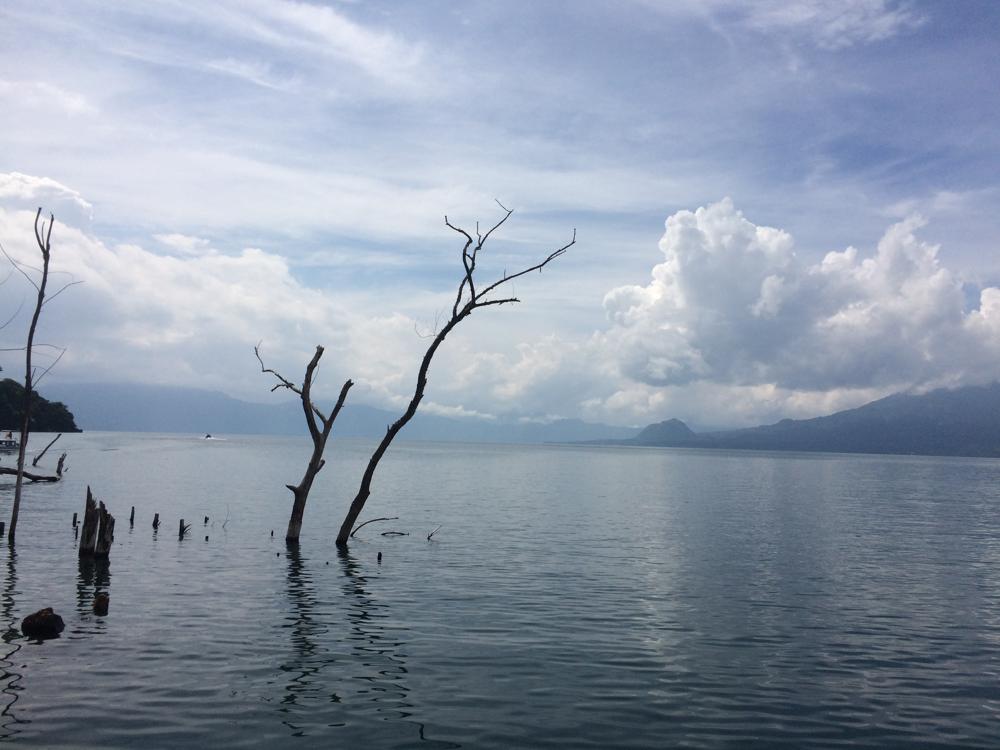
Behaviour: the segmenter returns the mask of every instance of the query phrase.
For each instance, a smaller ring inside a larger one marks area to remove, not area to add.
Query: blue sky
[[[53,340],[70,346],[54,377],[201,385],[249,398],[267,398],[248,349],[261,338],[279,369],[297,373],[317,342],[331,350],[325,382],[331,393],[347,375],[362,383],[354,397],[382,405],[399,404],[409,387],[423,338],[457,281],[456,246],[441,217],[468,225],[497,218],[496,197],[518,211],[491,251],[495,272],[529,263],[578,229],[579,244],[549,272],[518,284],[521,308],[484,311],[463,325],[433,372],[430,410],[536,419],[575,416],[632,425],[676,415],[701,425],[730,425],[827,412],[896,390],[990,380],[995,333],[980,294],[999,280],[997,195],[1000,6],[991,2],[933,3],[849,0],[840,3],[708,0],[537,3],[433,2],[45,2],[8,2],[1,11],[0,241],[14,254],[30,254],[30,209],[42,203],[57,215],[57,263],[85,282],[52,306],[47,323]],[[11,308],[21,297],[15,279],[2,288]],[[822,265],[832,252],[843,266]]]

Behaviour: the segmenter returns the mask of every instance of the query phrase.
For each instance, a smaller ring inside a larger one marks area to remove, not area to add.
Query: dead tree
[[[314,377],[325,348],[317,346],[316,351],[307,366],[302,386],[297,386],[274,370],[265,366],[260,353],[260,344],[253,349],[263,372],[272,374],[279,382],[270,390],[287,389],[297,394],[300,398],[307,425],[313,444],[313,449],[303,477],[298,485],[285,485],[293,494],[293,506],[286,534],[286,543],[296,544],[299,538],[308,496],[315,478],[325,464],[323,454],[334,423],[342,408],[353,382],[349,379],[343,385],[336,404],[328,417],[313,403],[311,393]]]
[[[15,538],[23,481],[26,476],[24,471],[25,457],[29,432],[34,387],[55,363],[44,370],[37,376],[32,360],[35,345],[34,341],[40,315],[46,300],[46,290],[48,285],[52,229],[54,224],[54,216],[50,214],[48,226],[41,217],[41,207],[36,214],[34,228],[36,241],[42,257],[42,265],[38,282],[25,270],[24,264],[14,261],[4,250],[4,254],[13,265],[36,290],[36,302],[29,328],[25,352],[25,373],[23,410],[17,466],[17,473],[8,538],[12,543]],[[51,296],[51,300],[75,282],[71,282]]]
[[[401,417],[391,424],[367,464],[360,486],[338,533],[336,544],[341,547],[346,546],[359,516],[371,492],[371,486],[377,466],[395,437],[415,414],[425,393],[430,365],[435,353],[448,335],[457,325],[479,308],[520,302],[517,297],[491,297],[493,293],[505,284],[535,271],[541,272],[544,267],[567,251],[576,241],[575,229],[570,242],[552,252],[541,262],[512,274],[504,273],[502,277],[484,286],[477,286],[475,274],[480,253],[491,235],[505,223],[514,212],[496,201],[504,212],[504,216],[483,235],[477,226],[475,240],[469,232],[454,225],[445,216],[445,226],[463,236],[464,240],[461,256],[464,271],[451,312],[451,316],[434,336],[421,361],[413,396]]]

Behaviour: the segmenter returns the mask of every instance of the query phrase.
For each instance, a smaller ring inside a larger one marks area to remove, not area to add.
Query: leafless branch
[[[46,453],[59,438],[61,438],[62,434],[63,433],[59,433],[53,440],[49,442],[47,446],[32,460],[32,466],[37,467],[38,462],[43,458]]]
[[[371,523],[378,522],[394,520],[399,520],[399,517],[381,517],[379,518],[374,518],[366,521],[360,524],[351,532],[350,537],[353,538],[361,528]]]
[[[507,274],[478,291],[474,276],[479,254],[490,236],[508,220],[514,211],[497,202],[505,214],[485,234],[481,234],[477,225],[475,242],[470,233],[455,225],[445,215],[445,225],[465,239],[461,254],[464,274],[459,283],[451,315],[429,344],[421,362],[413,395],[404,413],[392,424],[388,426],[385,434],[373,453],[365,470],[357,493],[339,530],[336,543],[343,547],[353,535],[354,526],[371,492],[371,486],[377,466],[397,434],[414,416],[423,397],[427,382],[430,365],[437,350],[451,331],[462,321],[480,307],[495,306],[519,302],[518,298],[513,296],[492,300],[486,299],[486,295],[507,282],[535,271],[540,271],[551,262],[565,253],[577,241],[575,228],[571,241],[549,254],[543,261],[511,275]]]
[[[443,524],[437,526],[434,530],[427,535],[427,540],[430,541],[440,528],[442,528]]]

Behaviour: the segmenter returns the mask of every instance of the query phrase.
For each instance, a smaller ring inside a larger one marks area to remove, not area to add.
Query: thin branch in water
[[[427,535],[427,540],[430,541],[440,528],[442,528],[443,524],[440,524],[431,532]]]
[[[355,534],[363,527],[371,523],[385,521],[395,520],[399,520],[399,517],[381,517],[368,520],[360,524],[351,532],[350,537],[354,538]]]
[[[43,458],[46,453],[52,446],[62,435],[62,433],[59,433],[32,461],[32,466],[37,467],[38,462]]]

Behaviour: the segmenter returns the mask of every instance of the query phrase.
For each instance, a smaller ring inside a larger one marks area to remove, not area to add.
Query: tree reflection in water
[[[20,683],[24,676],[15,671],[13,657],[22,649],[21,636],[18,627],[17,618],[14,613],[15,601],[18,594],[16,570],[16,549],[13,543],[7,545],[6,576],[0,600],[0,611],[2,609],[4,653],[0,660],[0,669],[2,673],[0,679],[3,707],[0,711],[0,741],[9,740],[19,733],[18,724],[27,723],[18,719],[14,713],[14,707],[23,688]]]
[[[291,607],[288,625],[294,657],[280,667],[289,676],[280,710],[289,715],[283,720],[295,736],[313,735],[329,728],[356,729],[373,721],[403,722],[415,728],[419,740],[425,740],[423,725],[413,720],[402,642],[389,631],[389,607],[372,595],[361,565],[347,550],[338,552],[338,563],[343,574],[342,596],[323,600],[317,596],[313,575],[295,544],[287,550],[287,591]]]

